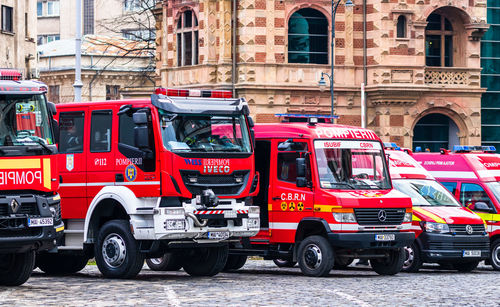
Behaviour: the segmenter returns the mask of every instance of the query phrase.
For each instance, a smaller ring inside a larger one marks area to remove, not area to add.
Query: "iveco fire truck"
[[[52,115],[56,110],[54,105],[47,103],[45,95],[47,88],[43,83],[32,81],[21,80],[21,75],[18,71],[10,69],[0,69],[0,285],[14,286],[24,283],[30,276],[35,263],[35,251],[55,250],[55,241],[62,233],[64,226],[60,218],[60,198],[57,192],[59,181],[56,160],[57,150],[53,133],[53,122]]]
[[[268,259],[273,259],[278,266],[294,266],[297,261],[302,272],[310,276],[326,276],[334,266],[338,268],[346,266],[355,258],[370,259],[372,268],[379,274],[388,275],[396,274],[401,270],[405,257],[404,247],[412,243],[415,235],[411,232],[412,208],[410,198],[392,188],[383,147],[379,138],[370,130],[354,127],[326,124],[317,124],[312,117],[309,123],[256,124],[256,168],[260,175],[260,191],[253,202],[260,205],[261,229],[258,235],[233,246],[227,269],[240,268],[248,255],[258,255]]]
[[[151,99],[77,103],[58,105],[58,117],[60,130],[59,157],[61,176],[62,217],[67,229],[62,240],[59,254],[39,258],[38,265],[43,271],[50,273],[71,273],[83,268],[89,257],[95,257],[98,268],[106,278],[132,278],[141,270],[145,258],[161,257],[166,253],[180,261],[187,274],[201,276],[212,276],[223,269],[228,255],[228,242],[235,238],[254,236],[259,230],[259,208],[248,205],[246,198],[257,192],[258,178],[254,167],[252,121],[249,115],[249,108],[244,99],[233,99],[230,92],[218,91],[158,89]]]

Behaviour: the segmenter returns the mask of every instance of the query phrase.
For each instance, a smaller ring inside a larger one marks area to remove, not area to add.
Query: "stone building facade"
[[[435,150],[459,144],[479,145],[481,141],[481,94],[485,91],[481,87],[480,38],[488,28],[486,21],[486,0],[354,0],[355,7],[345,7],[341,2],[335,16],[334,64],[335,114],[339,116],[336,123],[361,126],[361,84],[366,83],[366,126],[376,131],[384,141],[393,141],[405,147]],[[166,87],[204,87],[234,89],[238,96],[247,98],[256,122],[276,121],[275,113],[330,114],[330,91],[321,92],[318,86],[322,73],[330,73],[331,37],[331,1],[283,0],[237,0],[235,12],[232,0],[168,0],[157,4],[157,84]]]

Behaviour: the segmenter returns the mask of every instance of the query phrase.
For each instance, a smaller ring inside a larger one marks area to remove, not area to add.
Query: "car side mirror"
[[[145,125],[147,125],[148,122],[147,115],[145,112],[137,112],[133,114],[133,121],[136,126]]]
[[[142,150],[150,148],[149,139],[149,131],[147,115],[145,112],[137,112],[133,114],[133,121],[135,125],[134,130],[134,146]]]
[[[47,103],[49,112],[53,115],[51,116],[55,116],[57,113],[56,105],[53,102],[49,102]]]
[[[256,125],[255,124],[252,117],[250,116],[247,117],[248,121],[249,127],[252,128]]]
[[[52,122],[54,143],[57,144],[59,143],[60,131],[59,125],[57,120],[53,119],[52,118]]]
[[[306,171],[306,163],[305,158],[297,158],[296,161],[297,176],[296,181],[296,186],[299,187],[307,187]]]
[[[474,209],[475,211],[490,212],[492,211],[490,207],[484,202],[476,202],[474,205]]]

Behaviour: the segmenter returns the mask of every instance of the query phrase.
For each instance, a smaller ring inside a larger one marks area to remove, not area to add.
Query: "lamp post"
[[[331,70],[330,74],[322,72],[321,74],[321,78],[318,83],[321,91],[325,89],[326,85],[325,76],[329,77],[330,83],[331,105],[331,119],[333,124],[334,116],[334,61],[335,27],[335,18],[338,6],[344,0],[332,0],[331,11],[332,20],[332,24],[331,29],[332,29],[331,40],[331,51],[330,49],[331,58],[330,62],[331,66]],[[354,5],[351,0],[346,0],[344,6],[347,7],[353,7]]]

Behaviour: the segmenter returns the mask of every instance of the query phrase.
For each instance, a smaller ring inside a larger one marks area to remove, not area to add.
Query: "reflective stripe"
[[[417,217],[417,216],[413,214],[412,217],[412,221],[421,221],[421,219]]]
[[[127,185],[159,185],[160,183],[160,181],[139,181],[135,182],[125,182],[115,183],[116,186]]]
[[[269,223],[269,229],[282,230],[296,230],[298,226],[298,223],[279,223],[275,222],[277,223]]]
[[[446,224],[446,221],[441,218],[438,216],[420,207],[414,207],[413,210],[434,220],[435,222],[440,223]]]
[[[63,226],[56,228],[56,232],[63,231],[64,230],[64,226]]]
[[[314,207],[314,211],[317,212],[332,212],[332,209],[338,208],[342,208],[342,206],[336,205],[321,205],[315,204]]]
[[[429,171],[434,177],[441,178],[449,178],[468,179],[472,179],[477,178],[477,177],[474,172],[464,171]]]
[[[0,161],[0,169],[37,169],[41,168],[41,163],[40,159],[3,159],[1,160]]]
[[[85,183],[62,183],[61,182],[60,187],[80,187],[87,186],[87,184]]]
[[[484,177],[496,177],[500,176],[500,170],[478,170],[477,172],[479,176]]]
[[[415,226],[413,225],[409,228],[412,230],[414,230],[419,231],[423,229],[419,226]]]
[[[161,181],[139,181],[135,182],[100,182],[80,183],[65,183],[59,185],[62,187],[72,187],[93,186],[116,186],[137,185],[159,185]]]

